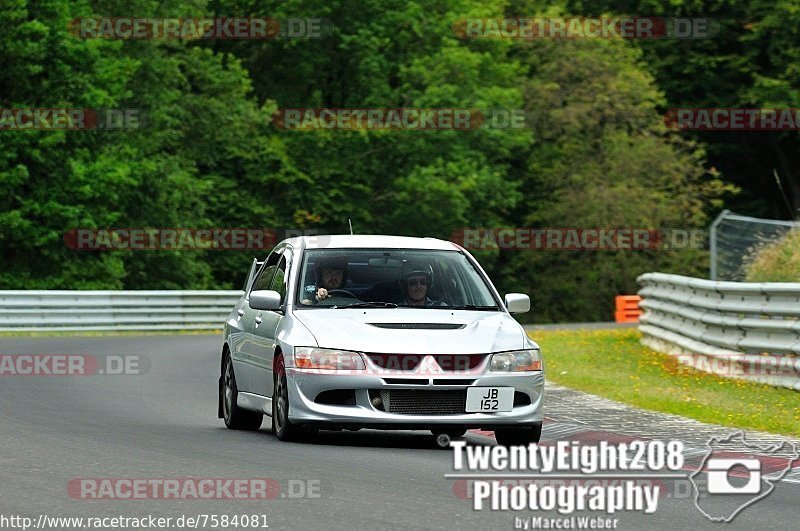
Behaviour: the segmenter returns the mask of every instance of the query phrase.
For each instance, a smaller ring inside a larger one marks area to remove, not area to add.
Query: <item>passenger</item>
[[[435,306],[434,301],[428,297],[428,291],[432,283],[432,274],[429,268],[415,268],[405,273],[402,277],[402,285],[405,296],[405,305],[413,307],[418,307]]]

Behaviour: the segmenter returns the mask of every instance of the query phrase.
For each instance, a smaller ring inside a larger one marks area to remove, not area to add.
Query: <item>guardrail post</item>
[[[718,274],[718,260],[717,229],[719,225],[730,212],[731,211],[725,208],[717,217],[710,226],[709,240],[710,260],[710,280],[716,281]]]

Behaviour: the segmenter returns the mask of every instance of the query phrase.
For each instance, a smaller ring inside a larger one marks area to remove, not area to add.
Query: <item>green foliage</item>
[[[459,39],[452,26],[465,18],[565,12],[566,5],[527,1],[448,0],[441,2],[387,0],[334,1],[179,0],[168,5],[153,0],[76,2],[8,0],[0,13],[0,21],[7,30],[0,38],[0,107],[142,108],[146,123],[141,129],[110,131],[0,131],[0,289],[41,288],[182,289],[238,287],[252,255],[246,252],[83,252],[68,250],[61,239],[67,230],[78,227],[271,227],[312,228],[331,233],[346,232],[349,217],[358,232],[447,237],[463,227],[592,227],[702,228],[730,188],[706,165],[704,146],[666,130],[660,115],[675,89],[650,67],[659,62],[635,43],[606,40],[517,42],[497,39]],[[475,253],[504,292],[521,291],[533,295],[535,321],[610,319],[613,295],[634,292],[636,275],[651,270],[698,274],[706,258],[702,251],[503,252],[487,250]],[[183,41],[80,39],[68,33],[68,21],[81,16],[126,15],[141,17],[222,16],[316,17],[333,22],[321,39]],[[484,127],[463,131],[286,131],[271,124],[276,109],[294,107],[524,109],[529,125],[521,129]],[[765,43],[770,28],[778,28],[787,49],[763,48],[774,68],[761,71],[755,87],[775,100],[793,93],[791,30],[781,19],[765,15],[756,42]]]
[[[754,251],[746,262],[746,280],[752,282],[800,282],[800,230],[792,230],[782,239],[765,245]]]
[[[525,227],[622,228],[669,228],[688,229],[705,226],[708,207],[719,207],[722,193],[734,190],[703,168],[704,149],[667,130],[658,111],[664,100],[652,77],[641,66],[641,52],[622,41],[602,40],[534,41],[517,52],[517,57],[531,67],[523,87],[536,138],[527,153],[528,172],[522,189],[527,200],[518,211]],[[639,290],[635,280],[639,274],[655,270],[702,276],[707,261],[706,252],[696,249],[667,250],[658,248],[650,250],[578,251],[538,251],[517,253],[502,267],[501,274],[509,285],[531,293],[534,311],[528,320],[547,321],[609,320],[613,318],[610,302],[616,294],[632,294]],[[536,276],[524,274],[529,270],[541,272]]]
[[[632,16],[700,17],[709,19],[716,31],[708,38],[692,39],[641,39],[635,44],[644,51],[645,65],[667,96],[667,107],[711,108],[796,108],[800,106],[800,8],[796,0],[722,0],[711,2],[688,0],[566,0],[571,12],[595,16],[603,14],[624,14]],[[737,133],[709,131],[688,134],[706,144],[710,163],[717,168],[733,183],[742,188],[742,194],[728,204],[734,210],[764,217],[796,218],[800,209],[800,152],[797,148],[800,135],[797,131],[772,131]],[[776,183],[772,170],[778,171],[784,191]]]
[[[248,226],[259,217],[258,227],[274,225],[269,206],[248,203],[242,210],[239,194],[255,186],[261,188],[280,179],[271,172],[283,166],[282,146],[265,136],[270,110],[251,101],[249,76],[235,59],[181,42],[85,40],[68,33],[68,21],[80,16],[103,15],[113,11],[112,4],[93,12],[86,5],[55,1],[31,3],[17,1],[14,10],[2,10],[0,21],[11,30],[0,37],[0,57],[6,67],[0,73],[0,102],[3,107],[131,108],[143,112],[144,126],[139,129],[74,131],[2,131],[0,185],[4,190],[0,230],[4,250],[0,272],[0,286],[5,288],[114,289],[206,288],[231,285],[249,259],[242,256],[230,259],[206,258],[199,252],[83,252],[66,249],[61,236],[71,228],[120,227],[175,227]],[[143,17],[159,15],[148,1],[126,8]],[[190,2],[183,5],[191,13]]]

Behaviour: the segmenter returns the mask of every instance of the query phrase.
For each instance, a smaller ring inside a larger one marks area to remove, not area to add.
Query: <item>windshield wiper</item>
[[[345,305],[336,305],[331,308],[335,309],[356,308],[396,308],[399,306],[397,304],[389,302],[382,302],[377,301],[373,302],[362,302]]]
[[[465,310],[486,311],[496,310],[500,309],[496,306],[478,306],[470,304],[455,306],[442,307],[443,309],[458,310]]]

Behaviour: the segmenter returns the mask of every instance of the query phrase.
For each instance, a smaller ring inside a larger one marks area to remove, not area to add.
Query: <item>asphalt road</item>
[[[554,512],[474,510],[464,481],[444,477],[453,473],[453,451],[439,449],[428,432],[324,432],[310,443],[281,443],[271,434],[268,417],[259,433],[229,431],[215,415],[220,339],[217,335],[156,335],[152,336],[0,338],[0,354],[86,354],[94,356],[141,356],[148,372],[135,375],[49,376],[0,376],[0,518],[18,516],[105,517],[228,515],[260,515],[269,528],[426,528],[511,529],[516,518],[560,516]],[[590,396],[555,387],[548,405],[543,443],[568,438],[584,441],[687,434],[687,440],[701,428],[675,418],[672,432],[659,431],[660,417],[593,401]],[[280,493],[267,500],[193,499],[85,500],[68,488],[79,478],[270,478],[280,486]],[[780,482],[769,496],[741,512],[728,529],[796,528],[800,519],[800,482]],[[661,499],[655,514],[617,513],[618,528],[689,529],[711,526],[689,497],[672,494]],[[489,434],[475,432],[464,437],[471,446],[496,444]],[[609,425],[609,418],[621,419]]]

